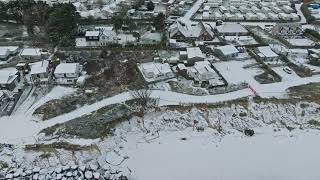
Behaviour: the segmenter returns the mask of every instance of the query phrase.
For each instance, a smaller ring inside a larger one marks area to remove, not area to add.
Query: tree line
[[[75,38],[77,30],[77,24],[80,18],[79,14],[77,13],[76,9],[72,4],[68,3],[58,3],[51,6],[42,1],[26,0],[14,0],[6,2],[0,1],[0,21],[5,22],[13,22],[25,25],[28,33],[31,38],[41,36],[42,32],[43,39],[47,40],[48,43],[53,46],[59,45],[60,46],[73,46],[75,42]]]

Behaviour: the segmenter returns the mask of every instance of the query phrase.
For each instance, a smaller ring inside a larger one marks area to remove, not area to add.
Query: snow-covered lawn
[[[0,143],[2,142],[19,143],[30,140],[33,141],[34,135],[41,130],[41,123],[37,123],[38,119],[32,116],[33,113],[36,109],[50,100],[62,98],[64,96],[69,95],[75,92],[75,89],[71,88],[61,87],[63,86],[58,86],[53,88],[50,92],[43,97],[39,99],[33,95],[34,89],[22,104],[17,109],[11,116],[5,116],[0,118]]]

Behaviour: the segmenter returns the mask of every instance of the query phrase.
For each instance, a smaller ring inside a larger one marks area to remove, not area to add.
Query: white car
[[[292,74],[292,70],[287,67],[283,68],[283,71],[287,73],[288,74]]]

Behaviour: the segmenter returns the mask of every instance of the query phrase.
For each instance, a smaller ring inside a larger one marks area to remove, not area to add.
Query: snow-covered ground
[[[74,93],[73,89],[66,90],[61,87],[56,87],[54,90],[43,98],[36,102],[29,108],[25,109],[25,107],[30,106],[30,102],[34,102],[34,100],[26,100],[26,105],[22,105],[20,109],[24,109],[23,111],[19,110],[16,111],[22,113],[14,113],[13,115],[0,118],[0,142],[9,143],[28,143],[33,142],[37,139],[34,139],[41,130],[59,123],[63,123],[73,119],[93,112],[105,106],[112,104],[121,103],[131,99],[132,97],[129,92],[127,92],[111,97],[90,105],[86,105],[74,111],[64,114],[43,122],[37,122],[38,119],[32,115],[36,108],[48,101],[55,98],[59,98],[66,94]],[[159,106],[186,104],[201,103],[217,103],[237,99],[254,95],[253,92],[248,89],[244,89],[238,91],[217,95],[197,96],[189,95],[168,91],[164,91],[156,90],[152,91],[151,97],[155,98],[159,98]],[[270,84],[260,84],[254,81],[249,72],[248,76],[244,76],[245,78],[260,96],[268,98],[271,97],[282,97],[286,95],[286,90],[290,87],[307,84],[313,82],[320,82],[320,75],[316,75],[308,78],[297,78],[297,79]],[[19,131],[17,134],[16,132],[18,126]],[[242,76],[236,75],[237,78]],[[229,70],[224,72],[230,72]]]
[[[40,167],[55,168],[59,166],[71,165],[76,163],[80,165],[97,163],[102,166],[106,165],[111,169],[121,171],[130,177],[129,180],[147,180],[152,179],[159,180],[166,179],[170,180],[181,179],[189,180],[198,179],[221,179],[225,180],[248,179],[319,179],[320,175],[317,169],[319,165],[320,156],[318,152],[320,132],[309,128],[308,120],[319,118],[319,105],[314,103],[280,104],[264,103],[258,104],[251,102],[247,108],[240,106],[234,105],[204,110],[195,108],[181,112],[164,108],[159,112],[151,112],[144,117],[146,131],[139,122],[141,118],[135,117],[118,125],[112,135],[103,140],[69,140],[69,142],[83,145],[92,143],[97,145],[100,150],[91,152],[81,151],[72,153],[68,151],[59,150],[46,160],[38,157],[43,152],[25,152],[19,147],[14,148],[13,151],[5,151],[1,154],[0,159],[9,162],[14,161],[22,167],[29,167],[35,164]],[[247,137],[241,131],[245,128],[253,129],[256,134],[252,137]],[[214,128],[220,120],[222,132],[220,133]],[[294,130],[288,131],[285,126],[290,126]]]
[[[20,143],[30,141],[34,141],[35,135],[41,128],[41,124],[36,117],[31,116],[35,110],[42,105],[47,102],[54,99],[58,99],[64,96],[69,95],[75,92],[75,89],[58,86],[53,88],[50,92],[43,97],[39,97],[33,94],[34,89],[25,100],[16,110],[11,116],[0,117],[0,143],[4,142],[9,143]]]
[[[272,179],[276,180],[289,179],[319,179],[320,175],[317,168],[320,164],[320,156],[317,150],[320,144],[317,140],[320,136],[318,132],[307,134],[303,134],[300,132],[292,133],[282,132],[271,134],[260,134],[252,138],[248,138],[240,136],[228,135],[223,138],[220,143],[215,143],[205,133],[199,134],[192,132],[179,132],[175,133],[162,135],[161,138],[151,143],[143,144],[137,147],[130,145],[131,150],[128,153],[134,157],[129,159],[126,163],[134,172],[133,179],[146,180],[152,179],[157,180],[165,179],[170,180],[180,179],[189,180],[197,179],[208,180],[214,179],[229,180],[248,179],[246,180],[265,179],[265,180]],[[186,137],[188,141],[180,141],[181,137]]]

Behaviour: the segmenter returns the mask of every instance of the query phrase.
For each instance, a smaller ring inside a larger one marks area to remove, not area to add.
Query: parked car
[[[292,70],[286,67],[282,69],[284,70],[283,71],[287,73],[288,74],[292,74]]]

